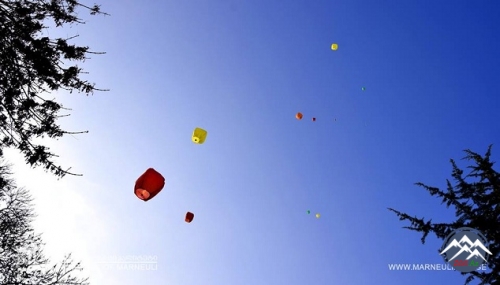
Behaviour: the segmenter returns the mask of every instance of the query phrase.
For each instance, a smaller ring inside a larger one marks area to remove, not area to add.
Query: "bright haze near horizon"
[[[71,41],[108,54],[94,55],[82,65],[89,74],[83,77],[110,91],[87,97],[79,94],[54,94],[73,114],[59,121],[69,131],[89,130],[88,134],[69,136],[49,145],[61,157],[56,161],[84,177],[67,176],[60,180],[40,169],[30,169],[16,151],[7,151],[18,185],[31,190],[38,215],[34,224],[46,243],[46,253],[54,263],[70,252],[83,264],[82,276],[89,276],[91,284],[255,285],[260,284],[463,284],[465,278],[455,271],[390,271],[387,264],[445,264],[438,251],[443,241],[431,234],[422,246],[421,234],[401,228],[410,224],[399,220],[387,207],[438,222],[453,222],[455,213],[414,183],[419,182],[445,189],[452,170],[449,160],[453,158],[465,169],[464,148],[483,154],[493,144],[493,160],[498,160],[500,149],[499,79],[500,69],[500,2],[496,1],[263,1],[119,1],[101,0],[98,4],[112,16],[89,16],[85,10],[78,13],[88,24],[60,30],[47,30],[51,36],[81,36]],[[167,179],[163,191],[146,203],[133,194],[135,180],[151,166]],[[155,256],[158,270],[124,270],[100,261],[129,256]],[[191,134],[197,126],[209,131],[205,144],[193,144]],[[184,221],[186,211],[195,213],[191,224]],[[294,119],[297,112],[305,114],[303,120]],[[332,51],[331,43],[338,43],[338,50]]]

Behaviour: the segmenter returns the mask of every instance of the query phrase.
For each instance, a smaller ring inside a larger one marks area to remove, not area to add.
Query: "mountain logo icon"
[[[482,264],[487,263],[488,257],[492,254],[486,245],[488,240],[478,231],[474,229],[465,227],[454,230],[447,238],[446,238],[441,248],[440,253],[444,258],[446,262],[447,262],[457,270],[465,273],[477,270]]]

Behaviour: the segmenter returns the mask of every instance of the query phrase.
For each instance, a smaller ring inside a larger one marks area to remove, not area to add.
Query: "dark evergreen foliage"
[[[490,145],[484,157],[469,150],[465,150],[466,155],[463,159],[471,161],[475,164],[467,167],[471,171],[464,176],[464,171],[458,168],[455,161],[451,158],[452,170],[452,176],[455,181],[454,186],[447,178],[447,191],[442,191],[438,188],[428,186],[420,182],[415,184],[426,189],[431,195],[442,198],[442,203],[446,203],[447,208],[452,205],[455,209],[456,220],[448,223],[432,223],[432,219],[426,221],[390,208],[389,210],[395,212],[400,220],[409,220],[411,225],[404,228],[423,233],[421,240],[424,244],[426,238],[431,231],[440,239],[444,240],[453,230],[463,227],[469,227],[478,230],[487,238],[489,250],[494,254],[488,258],[488,266],[491,272],[479,272],[461,273],[468,276],[464,284],[469,284],[472,280],[477,279],[481,280],[481,284],[500,284],[500,174],[493,169],[494,162],[490,162],[491,150],[492,146]]]
[[[92,15],[99,14],[104,14],[97,5],[90,7],[82,4],[75,0],[0,0],[0,155],[7,146],[17,148],[25,157],[27,163],[34,167],[40,166],[60,177],[68,174],[77,175],[64,170],[52,160],[56,155],[45,146],[34,143],[34,139],[41,137],[58,138],[66,134],[75,134],[61,129],[57,122],[61,110],[66,109],[59,103],[42,97],[42,94],[53,92],[61,89],[71,92],[75,91],[82,92],[88,95],[97,90],[105,91],[94,87],[95,85],[79,78],[83,71],[77,65],[65,66],[69,61],[84,61],[87,54],[92,53],[88,48],[67,43],[73,38],[51,38],[42,36],[42,29],[48,28],[43,24],[52,19],[58,28],[67,24],[85,24],[82,20],[76,16],[75,8],[79,7],[88,10]]]

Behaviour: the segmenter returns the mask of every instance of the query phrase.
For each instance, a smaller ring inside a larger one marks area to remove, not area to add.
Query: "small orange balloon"
[[[316,120],[315,116],[314,118],[313,116],[312,121],[315,122]]]
[[[296,115],[296,119],[301,120],[303,117],[302,113],[298,112]]]

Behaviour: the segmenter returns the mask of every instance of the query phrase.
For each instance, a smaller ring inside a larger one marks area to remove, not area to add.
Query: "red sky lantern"
[[[158,172],[152,168],[149,169],[137,179],[134,189],[135,195],[140,199],[144,201],[148,201],[157,195],[163,188],[165,184],[165,178]]]
[[[185,220],[188,224],[189,223],[193,220],[194,216],[194,214],[190,212],[187,212],[186,215]]]

